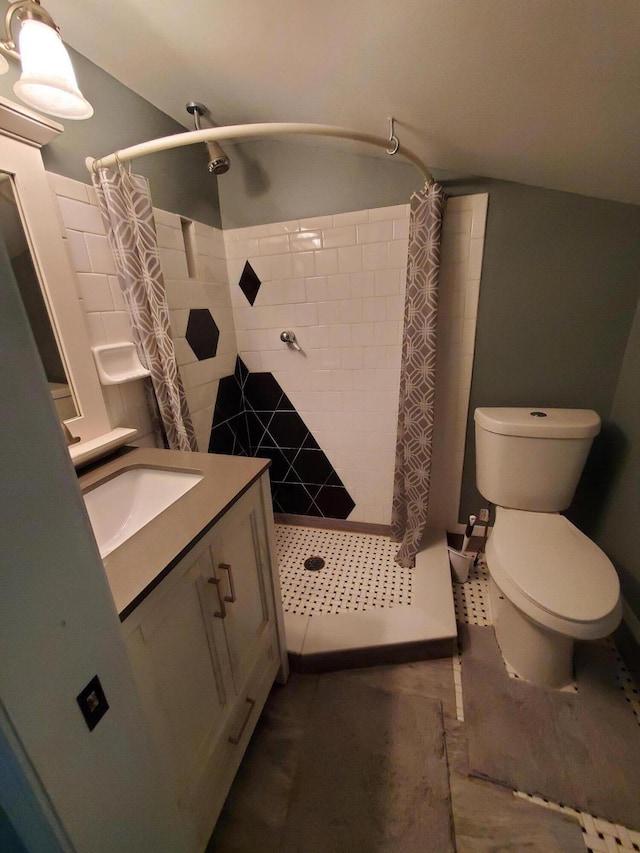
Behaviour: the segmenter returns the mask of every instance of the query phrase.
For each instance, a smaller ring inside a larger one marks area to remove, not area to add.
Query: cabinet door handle
[[[248,707],[247,708],[245,717],[241,725],[237,735],[229,735],[228,741],[236,746],[240,741],[247,725],[253,709],[256,703],[256,701],[248,697],[245,700]]]
[[[232,565],[224,563],[219,563],[219,569],[227,572],[229,581],[230,592],[230,596],[224,596],[224,601],[231,603],[234,603],[236,600],[235,589],[233,580],[232,569]]]
[[[220,580],[216,578],[210,578],[206,581],[210,584],[215,585],[218,596],[220,607],[220,611],[214,611],[214,616],[223,620],[226,616],[226,610],[224,601],[222,596],[220,592]]]

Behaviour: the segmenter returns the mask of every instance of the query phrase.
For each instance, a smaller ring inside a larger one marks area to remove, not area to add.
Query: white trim
[[[74,465],[77,467],[99,458],[105,455],[115,449],[122,446],[135,438],[137,434],[137,430],[132,428],[117,428],[90,440],[81,442],[69,447],[69,452]]]
[[[0,134],[0,169],[12,176],[18,209],[31,255],[42,289],[79,415],[66,421],[73,435],[79,435],[83,441],[91,440],[111,431],[111,426],[91,352],[87,329],[76,287],[75,279],[64,244],[58,230],[59,215],[55,205],[39,149],[16,139]]]
[[[65,130],[61,124],[0,96],[0,169],[12,176],[18,210],[66,372],[78,415],[66,421],[72,434],[81,438],[81,442],[73,447],[69,454],[76,465],[89,461],[128,441],[137,434],[136,430],[124,428],[113,431],[94,362],[90,354],[90,345],[84,313],[78,297],[75,278],[59,229],[59,215],[44,168],[40,148]]]
[[[40,147],[47,144],[58,136],[64,129],[62,125],[25,107],[0,96],[0,129],[3,134],[23,142]]]

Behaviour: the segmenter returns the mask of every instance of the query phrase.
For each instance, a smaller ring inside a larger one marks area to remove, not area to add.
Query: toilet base
[[[495,633],[504,660],[521,677],[530,682],[558,689],[569,685],[573,679],[573,656],[574,638],[551,631],[536,623],[509,601],[504,595],[494,580],[490,577],[489,586],[490,605]]]

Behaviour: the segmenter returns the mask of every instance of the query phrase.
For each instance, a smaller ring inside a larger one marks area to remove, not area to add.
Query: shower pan
[[[434,530],[428,531],[413,569],[401,568],[394,560],[398,546],[385,536],[336,530],[276,524],[276,544],[288,650],[292,668],[305,672],[330,670],[350,666],[375,665],[454,655],[457,634],[445,534]],[[310,556],[324,559],[324,568],[310,570],[304,566]]]

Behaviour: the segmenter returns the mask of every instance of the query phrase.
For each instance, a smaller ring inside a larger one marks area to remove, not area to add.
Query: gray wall
[[[232,228],[404,203],[408,201],[410,194],[421,187],[423,180],[415,167],[398,159],[362,155],[336,149],[337,140],[313,145],[297,141],[265,139],[226,147],[232,162],[231,169],[218,180],[223,228]]]
[[[620,573],[624,597],[640,620],[640,551],[637,540],[640,514],[640,306],[639,301],[628,342],[610,416],[611,429],[616,438],[619,450],[616,464],[612,467],[610,488],[595,533],[596,540],[611,558]]]
[[[59,120],[65,127],[64,133],[42,150],[44,163],[47,170],[87,183],[92,182],[84,164],[86,156],[102,156],[122,148],[154,138],[184,131],[183,127],[78,53],[69,49],[81,91],[94,107],[94,115],[86,121]],[[204,146],[191,146],[154,155],[135,160],[134,169],[149,178],[154,205],[218,227],[221,223],[216,179],[206,172],[207,155]],[[20,103],[11,88],[19,75],[19,64],[10,59],[10,72],[0,77],[0,95]]]
[[[447,187],[451,193],[486,191],[490,194],[470,405],[472,413],[476,406],[550,406],[594,408],[604,421],[604,430],[595,445],[572,511],[572,519],[587,532],[592,532],[600,513],[612,462],[618,451],[614,430],[607,425],[640,288],[640,207],[508,183],[485,180]],[[461,520],[483,504],[475,488],[475,465],[473,422],[470,417],[461,498]]]

